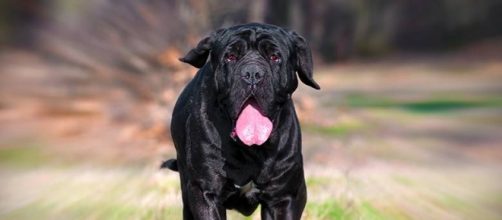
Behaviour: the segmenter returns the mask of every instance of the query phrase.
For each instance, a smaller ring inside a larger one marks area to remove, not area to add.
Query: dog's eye
[[[232,62],[237,60],[237,56],[234,54],[227,54],[225,58],[225,61],[228,62]]]
[[[271,61],[275,63],[279,63],[281,60],[279,56],[274,54],[275,55],[272,55],[269,57]]]

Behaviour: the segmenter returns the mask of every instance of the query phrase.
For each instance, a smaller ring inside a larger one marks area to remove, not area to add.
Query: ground
[[[502,123],[502,83],[502,58],[490,54],[483,56],[468,50],[462,52],[423,56],[417,55],[403,55],[370,61],[354,61],[316,68],[316,78],[323,90],[317,92],[301,85],[295,97],[302,122],[304,144],[303,151],[309,198],[303,219],[502,219],[502,213]],[[181,219],[181,198],[177,173],[157,169],[161,161],[174,155],[173,147],[169,140],[159,140],[137,130],[142,130],[127,123],[111,123],[107,117],[87,111],[41,111],[34,100],[13,106],[9,104],[13,98],[6,88],[28,86],[14,80],[26,73],[35,72],[30,79],[44,75],[43,66],[15,66],[2,55],[4,79],[0,107],[0,219]],[[80,110],[99,108],[90,100],[77,103]],[[247,218],[230,211],[228,219],[259,219],[259,213]],[[17,85],[7,85],[5,79],[9,79]]]

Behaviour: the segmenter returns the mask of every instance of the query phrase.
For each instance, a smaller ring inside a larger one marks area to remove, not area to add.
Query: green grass
[[[5,171],[6,167],[0,168],[0,187],[0,194],[11,196],[3,198],[9,203],[0,203],[0,219],[22,220],[27,219],[166,219],[180,219],[182,214],[181,206],[176,195],[179,191],[179,182],[177,176],[172,174],[166,176],[156,169],[139,171],[135,168],[130,169],[126,167],[111,169],[73,166],[65,168],[42,166],[33,171],[27,170],[13,173]],[[29,188],[24,188],[27,184],[32,186]]]
[[[0,201],[0,219],[13,220],[38,219],[181,219],[182,209],[179,187],[179,180],[177,174],[169,171],[160,171],[155,168],[140,169],[124,166],[112,168],[71,165],[67,167],[41,165],[34,169],[12,170],[8,167],[0,166],[0,194],[4,202]],[[467,197],[450,192],[448,188],[436,191],[435,186],[444,181],[463,182],[456,179],[445,178],[425,173],[391,173],[371,173],[360,176],[349,177],[336,175],[322,175],[309,176],[306,180],[309,191],[309,198],[304,215],[305,220],[349,220],[418,219],[409,217],[410,213],[407,207],[411,206],[421,213],[427,209],[424,203],[452,213],[456,216],[475,216],[480,213],[484,216],[481,208],[471,207]],[[232,211],[228,212],[229,219],[256,219],[259,215],[259,209],[250,217],[245,217]],[[419,219],[431,216],[425,212]],[[381,193],[382,186],[389,191]],[[346,193],[350,191],[351,197]]]
[[[318,202],[311,202],[307,204],[306,209],[306,215],[313,219],[320,219],[324,220],[331,219],[351,219],[352,214],[347,208],[342,206],[339,201],[331,200],[326,200],[328,201]]]
[[[62,209],[56,204],[49,204],[44,201],[40,201],[14,211],[4,216],[0,215],[4,220],[35,219],[108,219],[112,220],[133,219],[181,219],[182,212],[180,206],[175,206],[160,208],[144,207],[133,205],[108,201],[95,202],[89,201],[82,201]],[[66,201],[60,201],[63,203]]]
[[[337,181],[332,178],[322,177],[310,177],[306,179],[306,184],[311,188],[315,188],[322,187],[326,185],[331,184],[335,181]]]
[[[27,167],[32,167],[41,165],[49,161],[48,155],[43,152],[39,146],[32,144],[24,144],[26,145],[15,147],[6,146],[4,147],[0,147],[0,165],[3,166],[18,167],[16,168],[22,167],[26,168]]]
[[[310,133],[314,133],[323,135],[327,135],[335,137],[341,137],[356,133],[362,132],[366,130],[369,126],[358,121],[348,121],[346,122],[340,122],[335,124],[331,126],[322,126],[315,124],[303,124],[302,127],[303,131]]]
[[[385,215],[382,211],[374,207],[373,206],[373,205],[367,202],[364,202],[359,208],[360,218],[357,219],[379,220],[396,219],[402,219],[400,218],[396,218],[396,216],[392,217],[392,216]]]
[[[438,113],[450,111],[477,108],[497,108],[502,107],[502,98],[498,97],[481,97],[477,98],[447,97],[442,97],[426,98],[419,100],[402,100],[390,98],[386,98],[375,96],[368,96],[356,94],[351,94],[346,96],[346,99],[340,101],[339,105],[343,105],[356,108],[397,108],[419,113]]]
[[[374,205],[369,202],[365,201],[360,204],[354,204],[350,205],[346,204],[342,201],[337,200],[333,199],[329,199],[322,202],[308,202],[305,213],[308,219],[323,220],[355,220],[359,219],[368,220],[378,220],[401,219],[407,219],[407,218],[390,209],[381,209],[374,207]]]

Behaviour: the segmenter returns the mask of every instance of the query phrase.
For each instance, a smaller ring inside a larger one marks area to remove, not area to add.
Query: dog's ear
[[[210,52],[214,39],[214,34],[209,35],[211,36],[206,37],[200,41],[196,47],[192,49],[183,57],[179,59],[181,61],[190,64],[195,67],[199,68],[203,67],[206,62]]]
[[[311,50],[304,38],[294,32],[290,33],[292,39],[293,47],[294,45],[295,63],[295,68],[301,81],[305,84],[309,86],[318,90],[320,89],[320,86],[314,81],[313,76],[313,64],[312,59]]]

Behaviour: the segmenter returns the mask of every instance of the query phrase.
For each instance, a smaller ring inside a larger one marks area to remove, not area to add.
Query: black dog
[[[183,212],[184,219],[226,219],[226,209],[235,209],[245,215],[251,215],[260,203],[262,219],[300,219],[306,202],[306,191],[301,150],[301,136],[299,124],[291,97],[298,85],[296,71],[302,82],[316,89],[320,88],[312,77],[313,64],[310,49],[302,37],[293,32],[271,25],[253,23],[222,29],[201,40],[198,45],[180,60],[201,69],[182,92],[175,106],[171,126],[171,132],[177,152],[177,160],[169,160],[162,165],[180,172],[182,195],[184,207]]]

